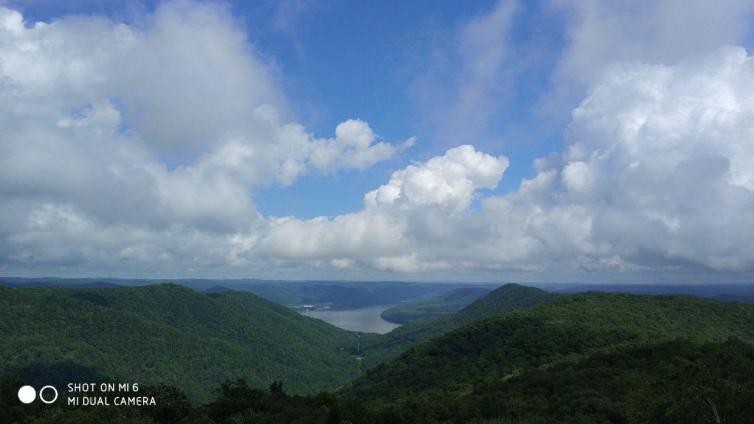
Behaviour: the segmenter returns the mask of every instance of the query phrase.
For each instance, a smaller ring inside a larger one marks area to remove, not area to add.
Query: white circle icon
[[[39,390],[39,397],[42,402],[46,404],[50,404],[55,402],[57,400],[58,396],[58,392],[56,388],[50,385],[48,385]],[[53,396],[52,399],[45,399],[45,397],[43,397],[43,393],[48,389],[55,393],[54,394],[54,398]]]
[[[26,385],[21,387],[18,391],[18,397],[21,402],[25,404],[29,404],[33,402],[36,398],[36,391],[32,386]]]

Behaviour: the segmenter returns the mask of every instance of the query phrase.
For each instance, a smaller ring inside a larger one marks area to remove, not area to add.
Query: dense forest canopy
[[[347,332],[245,293],[202,294],[175,285],[101,289],[0,289],[1,313],[16,314],[22,311],[32,319],[15,328],[3,320],[4,377],[0,386],[0,422],[71,423],[99,422],[128,423],[372,423],[461,422],[558,423],[606,422],[621,423],[741,423],[754,422],[754,346],[754,306],[682,296],[643,296],[602,293],[559,295],[511,283],[497,289],[455,313],[435,319],[411,323],[383,336]],[[19,385],[38,378],[63,380],[74,376],[110,380],[127,375],[147,382],[143,393],[155,396],[159,405],[129,408],[19,405],[15,391]],[[134,347],[148,350],[142,357],[126,358],[125,352]],[[129,366],[138,371],[140,361],[150,367],[146,374],[128,373]],[[59,315],[59,320],[42,320],[42,309]],[[193,343],[201,347],[201,357],[190,356]],[[135,334],[132,341],[121,334]]]
[[[152,286],[87,289],[39,288],[17,289],[0,288],[0,354],[3,372],[11,372],[31,381],[66,381],[72,377],[102,377],[134,379],[144,383],[165,383],[179,386],[197,400],[209,400],[213,387],[226,378],[242,376],[253,386],[265,387],[275,380],[284,381],[288,389],[297,393],[333,389],[359,375],[359,365],[350,352],[356,347],[356,334],[299,314],[289,308],[262,299],[250,293],[234,292],[206,295],[180,285],[165,284]]]

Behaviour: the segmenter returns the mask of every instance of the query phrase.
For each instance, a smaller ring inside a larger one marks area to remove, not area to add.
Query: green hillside
[[[456,313],[454,326],[465,320],[473,321],[445,334],[420,342],[392,361],[379,366],[334,393],[301,396],[287,394],[293,387],[272,383],[266,391],[256,382],[234,378],[216,386],[216,397],[204,405],[192,404],[183,393],[184,385],[148,387],[147,392],[159,398],[159,408],[116,409],[106,408],[47,408],[25,409],[14,399],[19,380],[0,380],[0,417],[9,422],[60,423],[102,422],[125,423],[424,423],[447,422],[506,423],[639,423],[754,423],[754,305],[725,303],[684,296],[644,296],[596,293],[556,296],[522,286],[508,285]],[[233,310],[251,306],[245,296],[221,296],[208,299]],[[159,315],[169,322],[183,322],[185,318],[176,313]],[[149,301],[138,297],[132,301],[139,303]],[[301,364],[290,364],[292,370]]]
[[[754,416],[754,347],[739,340],[696,344],[686,339],[676,339],[671,341],[617,349],[608,353],[590,355],[581,360],[533,370],[506,381],[477,386],[473,392],[458,399],[466,408],[481,411],[483,417],[509,417],[510,421],[576,423],[592,422],[665,423],[753,423]]]
[[[506,314],[516,310],[531,308],[558,299],[558,295],[539,289],[516,284],[507,284],[494,290],[470,304],[458,312],[435,319],[410,323],[400,327],[384,335],[376,336],[367,336],[363,338],[362,347],[363,360],[365,368],[370,368],[396,357],[415,344],[443,334],[482,319]]]
[[[351,389],[353,393],[367,393],[371,396],[396,399],[408,394],[415,394],[417,387],[440,387],[444,390],[466,390],[488,378],[495,379],[507,377],[523,369],[541,366],[592,352],[607,350],[619,345],[639,345],[646,342],[684,337],[700,341],[723,341],[730,337],[737,337],[747,342],[754,342],[754,306],[745,304],[731,304],[691,297],[675,296],[640,296],[623,294],[589,293],[567,296],[527,311],[521,310],[505,315],[479,321],[412,348],[388,365],[380,367],[368,378],[357,380]],[[491,300],[483,297],[479,304],[469,305],[478,308]]]
[[[228,378],[245,378],[252,386],[265,387],[275,380],[280,380],[293,392],[311,392],[336,388],[358,374],[358,363],[350,353],[355,345],[356,335],[302,315],[249,293],[234,292],[206,295],[178,285],[165,284],[152,286],[93,289],[33,288],[25,289],[0,288],[0,355],[3,359],[1,373],[23,376],[28,381],[79,381],[82,377],[93,378],[103,377],[146,383],[167,383],[181,388],[199,400],[206,400],[218,384]]]
[[[460,288],[427,298],[400,304],[390,308],[382,312],[381,317],[385,320],[400,324],[406,324],[412,322],[430,319],[435,319],[445,315],[448,315],[459,311],[474,301],[490,292],[488,288],[469,287],[467,288]]]
[[[407,374],[402,378],[416,389],[415,394],[390,401],[385,398],[369,398],[379,392],[360,392],[361,398],[348,398],[330,406],[347,418],[342,422],[367,423],[420,423],[459,422],[522,424],[648,423],[681,424],[723,423],[754,424],[754,346],[736,339],[703,343],[685,338],[622,344],[589,354],[578,354],[547,364],[525,364],[524,355],[551,354],[541,343],[510,349],[509,363],[519,363],[520,368],[478,363],[477,366],[486,366],[493,375],[464,387],[456,386],[446,387],[447,380],[427,386],[422,385],[426,380],[415,381],[416,374]],[[551,333],[558,345],[568,344],[567,340],[556,332]],[[506,367],[511,372],[502,378],[494,372]],[[472,369],[465,362],[457,374]]]

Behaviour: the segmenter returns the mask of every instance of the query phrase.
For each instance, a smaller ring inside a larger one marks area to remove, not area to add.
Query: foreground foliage
[[[278,382],[265,391],[251,388],[244,380],[229,381],[221,385],[216,399],[205,405],[194,408],[186,395],[176,388],[165,386],[148,389],[158,398],[158,406],[124,409],[110,407],[69,409],[61,407],[46,408],[21,406],[15,399],[16,381],[5,381],[0,388],[0,422],[57,423],[387,423],[453,422],[554,423],[754,423],[754,347],[735,339],[717,343],[697,344],[689,340],[679,340],[591,355],[580,360],[551,367],[530,369],[510,378],[481,382],[468,391],[417,396],[390,403],[373,402],[353,397],[341,398],[325,393],[314,396],[292,396],[285,393]]]

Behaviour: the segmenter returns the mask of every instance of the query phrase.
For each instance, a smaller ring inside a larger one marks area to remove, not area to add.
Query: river
[[[304,315],[322,320],[340,328],[353,331],[369,332],[383,334],[396,328],[401,325],[392,323],[381,318],[381,312],[395,305],[380,305],[368,307],[348,310],[320,310],[300,312]]]

